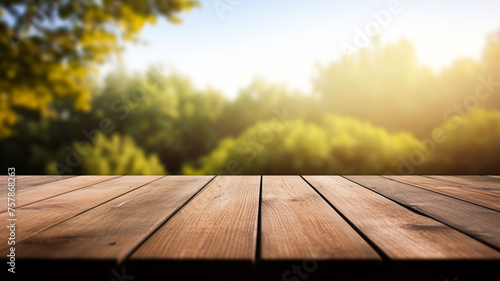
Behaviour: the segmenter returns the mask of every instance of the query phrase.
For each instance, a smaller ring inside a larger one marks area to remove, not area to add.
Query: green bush
[[[184,162],[191,161],[208,152],[215,147],[219,140],[215,128],[216,120],[224,107],[225,101],[221,94],[213,90],[200,91],[194,88],[189,79],[176,74],[172,74],[164,77],[154,69],[150,69],[147,75],[129,76],[123,73],[117,73],[107,77],[105,85],[95,96],[92,104],[94,112],[93,117],[96,124],[104,118],[108,118],[114,126],[114,132],[129,136],[148,153],[153,153],[157,155],[164,166],[173,173],[178,173]]]
[[[437,145],[434,153],[430,155],[425,172],[444,174],[498,174],[500,167],[500,111],[489,111],[481,109],[477,109],[470,112],[468,117],[456,116],[441,126],[440,128],[444,130],[445,141]]]
[[[305,122],[297,119],[286,123],[276,120],[268,122],[261,122],[248,129],[236,138],[225,138],[218,147],[199,161],[198,166],[185,166],[183,172],[187,174],[380,174],[397,170],[399,163],[399,158],[406,155],[416,149],[421,149],[422,143],[411,135],[406,133],[388,133],[385,129],[350,118],[331,115],[326,115],[320,125]]]
[[[147,156],[142,149],[136,146],[131,137],[123,137],[116,134],[109,137],[99,135],[94,140],[94,144],[87,142],[74,142],[70,148],[68,147],[63,151],[60,152],[60,161],[54,161],[48,165],[48,173],[53,174],[62,174],[66,172],[69,174],[88,174],[95,175],[99,174],[106,175],[125,175],[129,174],[138,175],[145,175],[166,174],[166,172],[156,155]]]

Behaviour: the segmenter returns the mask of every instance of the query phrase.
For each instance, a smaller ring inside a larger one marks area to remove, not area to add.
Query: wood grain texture
[[[24,189],[50,182],[53,182],[58,180],[65,179],[71,177],[75,177],[73,176],[60,176],[59,178],[56,176],[31,176],[21,175],[17,175],[15,176],[16,182],[16,190]],[[7,186],[7,180],[8,176],[0,176],[0,182],[1,186]],[[3,188],[1,189],[0,190],[0,194],[4,194],[9,192],[7,188]]]
[[[53,176],[47,175],[45,176],[16,176],[16,190],[26,189],[40,185],[58,181],[75,177],[76,176]],[[6,190],[2,190],[1,193],[7,192]]]
[[[157,180],[84,213],[37,234],[17,244],[16,249],[20,258],[73,258],[77,257],[83,259],[112,259],[121,262],[145,239],[197,192],[211,180],[214,176],[169,176]]]
[[[467,259],[500,259],[500,253],[493,249],[464,234],[428,217],[417,214],[372,191],[339,176],[306,176],[305,179],[348,219],[355,226],[381,249],[392,260],[420,260]]]
[[[347,176],[347,178],[355,182],[381,194],[407,207],[427,215],[475,238],[490,244],[498,250],[500,247],[500,213],[489,209],[443,195],[379,176]]]
[[[484,178],[483,180],[488,181],[492,181],[498,183],[500,183],[500,176],[469,176],[467,177],[471,177],[479,179]]]
[[[49,175],[35,176],[19,175],[15,175],[16,183],[16,191],[23,189],[27,189],[48,183],[54,182],[62,180],[71,178],[77,176],[57,176]],[[0,182],[3,186],[7,186],[7,180],[8,176],[0,176]],[[9,192],[7,188],[2,188],[4,189],[0,189],[0,195],[5,194]]]
[[[19,226],[16,230],[16,244],[31,236],[73,217],[87,210],[105,202],[120,196],[125,193],[144,185],[160,178],[162,176],[125,176],[96,184],[70,192],[16,209],[16,216]],[[5,240],[8,236],[8,230],[5,226],[0,229],[0,247],[4,248],[7,244]],[[0,220],[6,221],[8,217],[8,213],[0,213]]]
[[[18,208],[36,202],[75,190],[89,186],[98,183],[108,181],[119,176],[80,176],[47,183],[24,189],[16,190],[16,208]],[[0,205],[0,213],[7,211],[7,204]],[[7,201],[7,194],[5,193],[0,196],[0,201]]]
[[[246,261],[251,261],[255,260],[260,186],[260,176],[218,176],[160,228],[132,254],[131,259],[188,259],[217,260],[226,259]]]
[[[374,249],[320,196],[299,176],[264,176],[262,186],[261,233],[261,255],[263,260],[312,259],[342,259],[379,260],[380,258]]]
[[[467,186],[472,187],[479,188],[483,190],[497,194],[500,192],[500,178],[491,177],[477,176],[428,176],[432,178],[450,182],[459,184],[462,186]]]
[[[461,182],[451,182],[433,178],[420,176],[385,176],[388,178],[404,183],[416,186],[428,190],[453,197],[459,199],[493,209],[499,211],[500,211],[500,190],[483,189],[480,185],[475,186]]]

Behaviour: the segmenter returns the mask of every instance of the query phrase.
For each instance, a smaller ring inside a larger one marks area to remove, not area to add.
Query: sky
[[[353,0],[338,1],[316,0],[201,0],[201,7],[180,15],[184,22],[180,25],[174,25],[163,19],[153,26],[147,26],[141,33],[141,44],[127,44],[121,62],[127,69],[135,71],[146,71],[149,66],[161,64],[165,72],[175,71],[189,77],[197,88],[204,89],[208,87],[220,90],[228,97],[235,97],[240,89],[246,87],[258,76],[271,82],[287,84],[291,88],[307,92],[311,90],[311,81],[317,63],[323,64],[340,59],[344,55],[342,47],[348,44],[355,47],[357,30],[373,30],[384,44],[405,38],[413,43],[421,64],[429,66],[438,71],[458,58],[466,57],[479,59],[486,42],[486,35],[500,29],[500,0],[478,0],[474,1],[454,0],[433,1],[427,0],[373,0],[369,1]],[[106,65],[101,73],[106,73],[117,67],[119,63],[115,60]],[[374,14],[389,15],[381,24],[376,21]]]

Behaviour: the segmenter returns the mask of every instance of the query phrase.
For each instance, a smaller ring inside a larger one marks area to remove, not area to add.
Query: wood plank
[[[374,249],[322,198],[299,176],[264,176],[262,186],[261,237],[261,255],[263,260],[291,260],[314,259],[345,260],[343,259],[381,260]]]
[[[16,249],[19,258],[55,258],[62,259],[66,258],[81,259],[112,259],[119,263],[126,257],[145,239],[197,192],[211,180],[214,176],[167,176],[108,202],[102,205],[37,234],[17,244]]]
[[[16,185],[16,189],[23,189],[33,187],[35,186],[58,181],[75,177],[76,176],[68,176],[70,175],[62,176],[43,175],[41,176],[16,176],[17,179],[18,177],[18,181]]]
[[[433,260],[456,259],[500,259],[500,253],[478,241],[431,218],[417,214],[372,191],[339,176],[306,176],[305,179],[334,206],[354,225],[383,251],[392,260]]]
[[[420,176],[386,176],[386,177],[400,182],[409,184],[428,190],[432,191],[476,204],[496,210],[500,212],[500,190],[486,190],[478,186],[473,186],[459,182],[451,182],[433,178]]]
[[[16,190],[27,189],[35,186],[66,179],[71,178],[76,176],[53,176],[49,175],[43,176],[27,176],[23,175],[19,176],[16,175]],[[0,180],[2,183],[7,182],[7,176],[3,176]],[[8,191],[5,187],[5,189],[0,189],[0,194],[4,194],[9,192]]]
[[[483,176],[428,176],[432,178],[459,184],[471,187],[475,187],[489,192],[493,192],[497,194],[500,193],[500,178],[494,178]]]
[[[103,182],[67,193],[22,207],[16,209],[16,216],[19,226],[16,230],[16,243],[66,220],[71,218],[87,210],[124,194],[162,177],[160,176],[124,176],[118,178]],[[0,247],[4,248],[7,244],[5,240],[8,236],[8,228],[3,226],[0,230],[0,236],[2,240],[0,243]],[[4,221],[8,218],[8,213],[0,213],[0,220]]]
[[[79,176],[40,185],[27,189],[16,190],[16,208],[22,207],[32,203],[47,199],[58,195],[82,188],[98,183],[108,181],[119,176]],[[5,204],[0,207],[0,213],[7,211],[7,205]],[[0,201],[7,201],[7,194],[0,195]]]
[[[500,183],[500,176],[469,176],[467,177],[480,178],[484,178],[485,181],[490,181],[488,182],[492,181],[496,183]]]
[[[260,176],[218,176],[208,185],[139,247],[137,251],[132,254],[131,259],[190,259],[213,260],[227,259],[245,261],[253,261],[255,257],[257,237],[258,213],[259,206]]]
[[[437,220],[455,228],[473,237],[489,244],[500,250],[500,213],[483,207],[419,188],[379,176],[347,176],[345,177],[355,182],[381,194],[407,207],[427,215]]]

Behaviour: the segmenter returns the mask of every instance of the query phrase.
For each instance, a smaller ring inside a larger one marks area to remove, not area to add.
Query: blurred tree
[[[0,2],[0,76],[0,137],[13,134],[12,125],[21,118],[20,109],[34,110],[43,116],[53,116],[61,108],[70,105],[78,110],[88,110],[90,97],[89,89],[84,82],[89,75],[97,70],[97,65],[102,63],[112,54],[120,51],[124,41],[137,39],[138,32],[148,23],[155,23],[158,17],[164,17],[174,23],[179,23],[180,19],[176,14],[190,9],[199,2],[191,0],[163,0],[141,1],[120,0],[78,1],[56,0],[9,0]]]
[[[415,91],[417,74],[416,61],[416,55],[412,46],[407,42],[403,41],[383,48],[377,43],[373,49],[363,49],[358,56],[344,57],[340,62],[333,62],[326,66],[319,66],[318,75],[315,80],[315,89],[320,93],[332,112],[354,116],[372,121],[379,124],[386,123],[386,119],[395,119],[387,114],[388,110],[393,111],[395,106],[405,106],[411,103]],[[398,116],[399,121],[401,116]]]
[[[37,120],[29,115],[37,115],[37,113],[32,111],[26,110],[22,114],[27,117],[24,121],[16,124],[15,128],[18,133],[17,137],[0,138],[0,167],[5,168],[14,166],[25,174],[45,174],[47,163],[55,160],[57,155],[60,150],[72,142],[82,138],[82,129],[87,129],[96,128],[96,123],[89,113],[80,112],[65,116],[57,116],[54,118]]]
[[[464,117],[458,115],[442,125],[440,128],[444,130],[445,142],[437,145],[435,150],[429,157],[427,162],[418,172],[422,173],[443,174],[498,174],[500,171],[500,111],[489,111],[482,109],[477,109],[472,111],[468,117]]]
[[[66,148],[60,151],[58,159],[50,163],[47,167],[48,174],[63,174],[67,171],[71,174],[86,174],[95,175],[99,174],[106,175],[125,175],[129,174],[136,175],[162,175],[167,173],[155,155],[147,156],[142,149],[136,146],[133,140],[129,136],[122,137],[116,133],[108,137],[101,135],[95,135],[94,144],[79,142],[74,142],[71,148]],[[71,163],[67,160],[71,158]]]
[[[220,92],[212,90],[201,91],[194,89],[190,80],[175,73],[157,80],[157,84],[148,83],[148,75],[137,75],[129,76],[124,73],[115,73],[106,78],[105,86],[94,96],[92,105],[93,109],[94,128],[98,127],[98,122],[104,118],[108,118],[114,126],[114,132],[130,136],[148,153],[156,153],[170,172],[178,173],[182,164],[187,161],[193,161],[215,147],[220,139],[217,133],[218,121],[226,101]],[[152,69],[147,73],[152,73]]]
[[[487,38],[487,42],[486,47],[483,52],[483,62],[486,66],[488,71],[498,77],[500,74],[500,29],[495,32],[490,34]]]
[[[404,159],[413,152],[425,151],[423,143],[416,138],[427,141],[433,128],[443,129],[450,140],[440,145],[416,167],[416,173],[498,173],[497,133],[494,112],[474,113],[470,119],[464,119],[460,129],[450,129],[457,121],[448,118],[457,113],[456,105],[463,107],[474,100],[478,85],[490,87],[488,100],[478,99],[477,107],[499,109],[498,95],[500,68],[500,33],[490,37],[481,62],[463,57],[438,73],[418,65],[412,45],[405,41],[364,50],[357,56],[320,67],[314,85],[318,95],[309,95],[258,79],[242,89],[234,100],[230,100],[214,89],[199,90],[184,76],[173,74],[163,77],[155,75],[155,68],[141,74],[131,74],[118,70],[107,76],[101,86],[89,79],[82,82],[91,93],[91,99],[85,103],[92,111],[74,110],[78,95],[60,96],[55,91],[44,107],[13,105],[12,100],[23,99],[25,104],[46,98],[34,90],[18,95],[8,94],[4,89],[15,91],[14,80],[37,89],[53,82],[41,80],[49,76],[35,76],[38,82],[30,83],[30,69],[40,67],[38,63],[26,62],[27,76],[0,80],[2,96],[0,114],[24,120],[1,128],[18,133],[7,138],[0,138],[1,167],[13,166],[27,174],[54,173],[67,163],[68,151],[83,150],[85,143],[104,132],[105,138],[97,143],[93,155],[82,157],[82,164],[70,168],[71,174],[100,173],[134,174],[159,173],[165,168],[171,173],[235,173],[246,174],[321,173],[366,174],[396,172]],[[8,68],[23,58],[2,54],[8,60],[0,62],[0,67]],[[33,41],[19,43],[19,49],[30,47],[40,53]],[[88,72],[96,62],[82,58]],[[39,118],[43,110],[48,114],[53,118]],[[7,28],[13,26],[13,21],[5,17]],[[140,169],[133,162],[137,162],[148,168]],[[461,153],[469,160],[460,162]],[[103,122],[108,130],[102,131]],[[125,161],[121,167],[117,161]],[[402,130],[408,133],[393,133]],[[72,80],[70,72],[66,78]]]
[[[305,121],[320,121],[322,116],[323,110],[321,103],[317,98],[288,88],[284,85],[267,83],[264,79],[256,78],[246,87],[240,90],[235,100],[226,103],[218,121],[217,131],[219,136],[231,136],[235,137],[251,126],[260,121],[269,121],[282,115],[291,115],[302,118]]]
[[[488,102],[484,107],[491,109],[500,109],[500,28],[499,30],[489,35],[488,38],[486,47],[483,53],[483,64],[485,65],[486,69],[484,73],[484,78],[490,82],[490,84],[494,84],[494,93],[488,98]],[[491,83],[492,80],[495,83]]]
[[[331,115],[325,115],[321,126],[311,123],[307,123],[299,119],[285,123],[276,121],[266,122],[260,122],[246,130],[236,138],[225,138],[216,149],[201,159],[197,166],[186,165],[182,171],[187,174],[338,174],[381,174],[397,170],[400,156],[405,156],[413,150],[422,148],[422,143],[407,133],[390,134],[384,129],[350,118]]]
[[[477,77],[482,71],[482,65],[471,59],[459,59],[452,65],[436,74],[428,68],[419,66],[414,48],[408,41],[402,41],[384,46],[377,44],[372,48],[364,48],[359,55],[333,62],[328,65],[319,67],[317,76],[314,81],[315,90],[322,96],[326,105],[331,112],[348,115],[372,122],[385,127],[392,131],[397,130],[408,130],[420,137],[427,137],[431,130],[442,123],[444,112],[455,103],[463,103],[464,98],[474,93],[475,88],[479,82]]]

